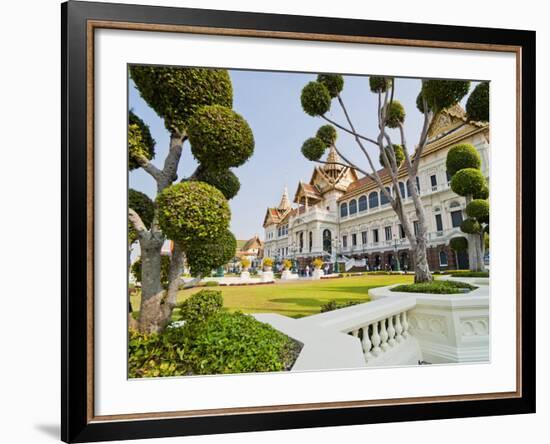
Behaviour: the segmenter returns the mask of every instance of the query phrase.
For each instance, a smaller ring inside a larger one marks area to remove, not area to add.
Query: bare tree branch
[[[373,144],[377,144],[377,142],[373,139],[369,138],[349,129],[329,118],[324,115],[321,115],[320,117],[340,129],[354,136],[371,143]]]
[[[142,169],[144,170],[150,175],[158,182],[161,178],[163,172],[154,165],[144,156],[138,156],[136,159]]]
[[[137,213],[136,211],[131,208],[128,208],[128,217],[134,228],[137,232],[139,234],[143,233],[147,231],[147,228],[141,218]]]

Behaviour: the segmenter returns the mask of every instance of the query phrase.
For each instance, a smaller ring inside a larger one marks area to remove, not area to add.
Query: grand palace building
[[[291,202],[286,188],[278,206],[267,209],[263,224],[265,231],[264,256],[271,257],[277,262],[290,258],[298,264],[298,268],[303,268],[315,258],[320,257],[328,264],[338,263],[347,271],[398,268],[412,270],[414,267],[408,241],[391,206],[375,182],[366,177],[360,178],[353,169],[337,164],[340,160],[333,147],[328,153],[325,164],[315,167],[309,182],[299,182]],[[482,173],[489,180],[489,125],[475,122],[467,123],[464,111],[458,104],[437,116],[428,136],[430,141],[422,153],[416,186],[423,201],[427,224],[429,269],[438,270],[468,268],[467,254],[454,252],[448,245],[452,237],[461,236],[460,225],[464,217],[465,199],[455,194],[450,187],[450,177],[446,170],[446,158],[448,150],[459,143],[469,143],[476,147],[482,159]],[[399,190],[393,189],[390,177],[384,169],[377,171],[391,193],[400,192],[404,199],[405,209],[414,227],[416,217],[413,204],[408,192],[409,185],[405,166],[401,165]]]

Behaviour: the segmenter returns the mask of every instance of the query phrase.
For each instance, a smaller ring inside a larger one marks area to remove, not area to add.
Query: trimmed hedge
[[[367,298],[362,300],[352,300],[344,302],[337,302],[336,300],[332,300],[327,303],[322,305],[319,312],[323,313],[327,312],[360,304],[366,302],[370,302],[370,297]]]
[[[453,271],[449,271],[448,274],[454,277],[489,277],[489,272],[475,272],[467,270],[457,270]]]
[[[393,292],[427,293],[432,294],[455,294],[467,292],[476,289],[477,287],[463,282],[447,281],[432,281],[425,283],[419,283],[399,285],[390,289]]]
[[[331,106],[331,96],[327,87],[323,84],[319,82],[315,82],[311,81],[302,89],[301,96],[301,104],[304,111],[307,114],[311,116],[317,116],[322,115],[329,111]]]
[[[467,168],[471,168],[480,169],[481,165],[481,158],[478,151],[473,145],[465,143],[466,144],[460,144],[453,147],[448,152],[446,160],[446,168],[449,174],[452,176],[460,170]]]
[[[184,301],[178,306],[180,313],[181,319],[190,324],[196,324],[205,322],[213,315],[221,310],[223,305],[223,299],[220,291],[212,290],[202,290],[194,294]]]

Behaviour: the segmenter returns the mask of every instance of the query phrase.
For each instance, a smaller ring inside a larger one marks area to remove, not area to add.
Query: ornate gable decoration
[[[428,134],[428,138],[430,139],[438,135],[448,131],[461,125],[466,121],[466,114],[463,108],[459,104],[455,104],[455,105],[451,107],[440,112],[435,118],[431,128]]]

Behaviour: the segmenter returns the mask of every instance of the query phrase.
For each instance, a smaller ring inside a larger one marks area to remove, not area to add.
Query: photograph
[[[119,173],[127,176],[127,246],[113,246],[127,249],[128,293],[113,296],[128,299],[128,379],[276,372],[304,372],[414,366],[455,365],[491,362],[490,247],[490,80],[469,78],[405,77],[386,72],[355,74],[335,72],[301,72],[127,63],[127,170]]]

